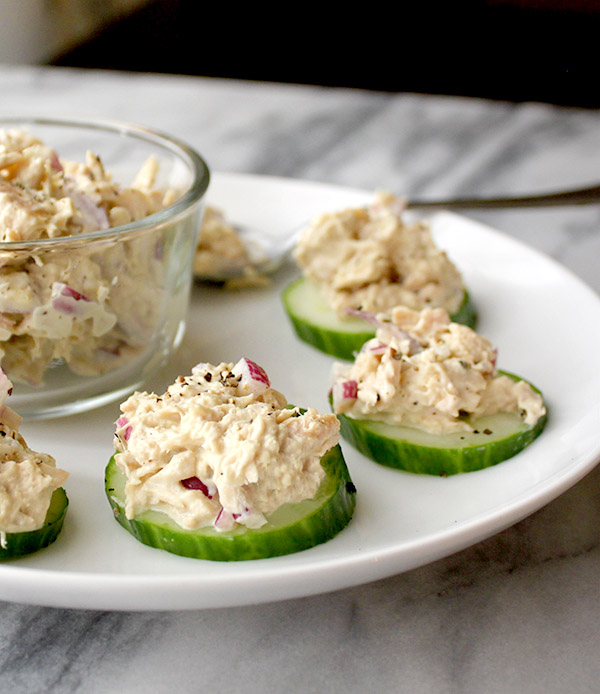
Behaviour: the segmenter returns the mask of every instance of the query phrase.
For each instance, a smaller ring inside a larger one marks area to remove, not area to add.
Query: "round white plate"
[[[357,490],[357,511],[351,524],[331,542],[294,555],[250,562],[218,563],[181,558],[140,544],[114,521],[103,491],[103,469],[112,452],[113,423],[119,414],[117,405],[59,420],[24,423],[22,430],[32,448],[50,452],[71,474],[66,486],[71,502],[63,533],[54,545],[34,555],[0,565],[0,599],[63,607],[128,610],[209,608],[272,601],[330,591],[402,572],[455,552],[519,521],[573,485],[600,460],[600,360],[600,299],[590,288],[552,260],[489,228],[449,213],[432,217],[435,238],[461,270],[480,311],[480,330],[499,347],[499,367],[528,378],[543,390],[551,412],[545,433],[520,455],[484,471],[445,478],[412,475],[378,466],[341,444]],[[289,265],[278,272],[269,287],[238,292],[194,286],[186,337],[171,364],[147,388],[161,392],[179,373],[186,374],[197,361],[236,361],[244,355],[266,368],[273,385],[292,402],[328,411],[327,392],[331,359],[295,339],[278,298],[282,288],[296,273]],[[367,192],[307,182],[243,175],[215,175],[207,197],[235,222],[264,227],[266,232],[285,234],[316,213],[368,202],[372,196]]]

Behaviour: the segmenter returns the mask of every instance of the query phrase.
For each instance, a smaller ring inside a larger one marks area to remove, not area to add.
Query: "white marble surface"
[[[2,692],[147,692],[339,692],[500,693],[596,692],[599,688],[600,588],[600,472],[596,468],[567,493],[519,524],[471,548],[433,564],[371,584],[324,595],[264,605],[202,611],[159,613],[121,613],[68,610],[4,603],[0,609],[0,659]],[[527,192],[580,185],[599,180],[600,114],[596,111],[568,110],[536,104],[515,105],[474,100],[291,87],[186,78],[0,66],[1,112],[111,118],[140,122],[176,134],[203,152],[213,170],[282,175],[368,188],[385,188],[421,196]],[[470,213],[479,219],[550,254],[599,291],[600,207],[537,211]]]

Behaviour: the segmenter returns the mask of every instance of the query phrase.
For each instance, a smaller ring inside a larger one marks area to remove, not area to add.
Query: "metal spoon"
[[[444,200],[429,200],[407,199],[407,207],[414,208],[477,209],[497,209],[543,207],[592,204],[600,202],[600,185],[586,188],[536,195],[493,198],[464,198]]]
[[[586,205],[600,203],[600,185],[580,189],[535,195],[491,198],[480,197],[439,200],[415,199],[407,198],[406,207],[412,209],[507,209]],[[295,228],[290,234],[270,236],[263,234],[258,230],[246,228],[242,225],[235,225],[241,237],[248,244],[253,269],[260,274],[269,274],[278,268],[294,247],[302,226]],[[244,268],[231,268],[227,275],[217,279],[226,281],[242,274]],[[212,277],[205,279],[216,280]]]

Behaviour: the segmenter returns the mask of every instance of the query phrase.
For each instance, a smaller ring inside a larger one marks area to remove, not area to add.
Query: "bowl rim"
[[[19,241],[0,241],[0,251],[6,252],[39,250],[43,247],[55,247],[88,241],[106,240],[141,232],[176,218],[184,212],[200,202],[209,186],[210,178],[210,170],[204,158],[192,147],[182,140],[158,129],[135,123],[111,119],[70,119],[31,115],[0,115],[0,129],[20,126],[24,127],[49,126],[69,127],[110,133],[124,137],[130,137],[157,145],[177,155],[188,164],[193,174],[192,182],[183,195],[170,205],[152,214],[130,223],[109,228],[75,235]]]

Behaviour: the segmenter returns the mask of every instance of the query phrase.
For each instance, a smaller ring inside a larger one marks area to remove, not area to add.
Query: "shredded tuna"
[[[63,361],[76,374],[97,375],[124,365],[145,350],[158,320],[160,286],[164,284],[162,256],[156,254],[158,240],[154,234],[122,244],[99,247],[94,255],[73,246],[62,252],[25,254],[3,259],[0,276],[0,363],[13,380],[39,386],[49,367]],[[55,151],[24,130],[0,130],[0,242],[32,242],[42,239],[78,236],[139,220],[171,204],[177,195],[172,191],[161,191],[153,188],[158,164],[153,158],[146,162],[130,188],[116,183],[97,155],[87,152],[84,162],[63,161]]]
[[[487,339],[466,326],[452,322],[444,309],[425,309],[419,312],[397,306],[389,315],[378,315],[379,326],[374,339],[367,342],[352,364],[336,363],[333,370],[334,411],[358,418],[373,419],[395,425],[413,426],[435,433],[473,430],[474,419],[499,412],[513,412],[522,416],[526,424],[533,425],[545,412],[541,396],[524,381],[516,382],[496,370],[497,351]],[[350,383],[357,383],[355,395],[347,389]]]
[[[388,193],[379,193],[370,208],[348,209],[319,216],[301,235],[295,251],[295,257],[306,278],[317,286],[327,304],[343,319],[347,309],[359,309],[374,313],[385,312],[399,304],[417,310],[431,306],[442,307],[453,313],[458,309],[464,297],[465,287],[459,272],[443,251],[435,245],[428,225],[424,222],[404,223],[402,216],[404,203]]]
[[[295,503],[314,496],[324,476],[320,457],[339,441],[339,423],[335,415],[289,407],[284,396],[269,385],[269,379],[263,368],[244,357],[237,363],[199,364],[194,367],[190,376],[178,378],[163,395],[137,392],[121,405],[122,415],[117,422],[115,441],[117,464],[127,477],[125,489],[127,518],[132,518],[147,509],[163,511],[184,528],[214,527],[221,532],[238,525],[254,528],[264,525],[269,514],[285,503]]]
[[[63,485],[68,476],[66,472],[57,468],[53,457],[45,453],[39,453],[30,449],[19,431],[21,417],[5,404],[5,400],[12,390],[12,384],[0,368],[0,533],[25,532],[35,530],[42,527],[54,491]]]

